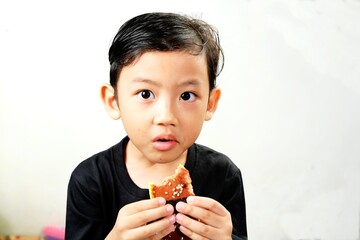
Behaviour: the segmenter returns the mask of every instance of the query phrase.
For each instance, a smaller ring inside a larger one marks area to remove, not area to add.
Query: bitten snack
[[[174,175],[167,177],[159,184],[149,183],[149,190],[150,198],[163,197],[167,202],[171,204],[175,207],[176,203],[179,201],[185,201],[188,196],[193,196],[195,195],[193,191],[192,182],[190,177],[189,172],[184,166],[180,164],[176,170]],[[191,239],[181,233],[176,225],[175,231],[164,237],[163,240],[189,240]]]
[[[186,198],[186,197],[195,195],[193,191],[192,182],[190,177],[189,172],[184,166],[180,164],[176,170],[175,174],[172,176],[166,177],[163,182],[157,185],[153,183],[149,183],[149,190],[150,198],[163,197],[167,201],[173,201]]]

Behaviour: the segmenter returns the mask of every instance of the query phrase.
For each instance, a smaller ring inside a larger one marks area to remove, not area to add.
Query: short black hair
[[[154,12],[139,15],[129,20],[122,25],[115,36],[109,51],[110,73],[110,83],[116,91],[117,83],[119,75],[123,67],[132,64],[136,58],[146,52],[155,51],[160,51],[164,52],[171,51],[181,51],[196,55],[205,54],[206,58],[209,80],[209,91],[216,87],[216,79],[223,67],[224,61],[223,51],[221,47],[218,32],[214,27],[202,20],[181,14],[173,13]]]

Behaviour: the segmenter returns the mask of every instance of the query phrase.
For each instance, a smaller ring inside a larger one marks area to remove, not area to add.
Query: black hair
[[[165,13],[155,12],[153,13],[148,13],[137,16],[129,20],[122,25],[115,36],[109,51],[110,73],[110,83],[116,91],[117,81],[122,68],[131,64],[140,56],[145,52],[154,51],[181,51],[196,55],[205,54],[206,58],[209,80],[209,91],[216,87],[216,79],[223,67],[224,61],[223,51],[221,47],[218,33],[216,29],[204,21],[184,15],[173,13]]]

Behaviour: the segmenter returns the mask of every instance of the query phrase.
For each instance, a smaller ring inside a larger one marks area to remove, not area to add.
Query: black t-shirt
[[[149,199],[149,194],[148,189],[139,188],[131,179],[126,168],[124,158],[125,149],[129,140],[126,136],[121,142],[106,150],[95,155],[80,163],[73,172],[70,179],[68,187],[66,222],[66,234],[65,239],[70,240],[74,239],[78,240],[83,239],[103,240],[108,234],[114,226],[119,210],[126,204],[145,199]],[[188,151],[185,167],[189,170],[195,195],[209,197],[218,201],[231,213],[233,226],[233,239],[246,239],[247,234],[244,193],[241,172],[231,160],[226,156],[207,147],[197,144],[193,144]]]

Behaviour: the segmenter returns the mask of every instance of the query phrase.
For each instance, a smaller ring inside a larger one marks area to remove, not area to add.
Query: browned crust
[[[149,192],[150,198],[164,197],[166,201],[172,201],[185,198],[189,196],[193,196],[195,195],[193,191],[192,182],[189,172],[183,165],[179,164],[178,168],[176,170],[174,175],[167,177],[159,184],[149,183]]]

